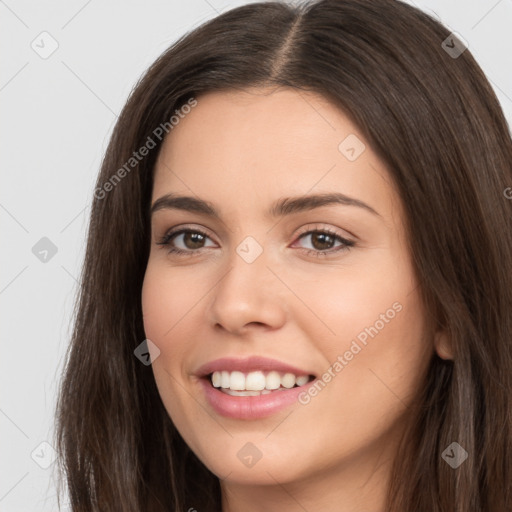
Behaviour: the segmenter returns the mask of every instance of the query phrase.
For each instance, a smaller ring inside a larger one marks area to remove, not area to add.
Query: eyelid
[[[326,226],[321,223],[316,223],[312,226],[305,226],[299,230],[299,231],[295,236],[295,240],[300,239],[300,237],[306,234],[310,234],[311,232],[320,231],[327,232],[334,236],[338,236],[352,242],[355,242],[337,231],[342,228],[331,228],[330,226]],[[214,241],[214,237],[212,237],[209,230],[202,226],[191,224],[184,224],[167,230],[161,239],[170,239],[172,236],[187,230],[194,231],[196,230]],[[350,236],[348,237],[358,238],[347,230],[342,230]]]
[[[304,234],[309,233],[313,231],[326,231],[333,235],[341,237],[346,239],[350,238],[355,240],[350,240],[355,242],[356,236],[348,230],[336,227],[336,228],[330,227],[332,226],[326,225],[329,223],[318,223],[318,222],[311,226],[310,225],[300,229],[298,234],[295,236],[299,237]],[[344,235],[345,232],[348,236]],[[338,232],[342,231],[343,233]]]
[[[184,231],[189,231],[198,232],[203,234],[212,240],[215,241],[211,234],[210,230],[202,226],[185,224],[186,225],[180,225],[169,229],[165,231],[164,235],[159,239],[163,240],[164,239],[169,240],[173,236]]]
[[[291,247],[302,240],[302,239],[315,233],[322,233],[332,237],[341,243],[340,247],[323,250],[310,249],[301,247],[297,248],[308,256],[321,257],[335,257],[345,252],[350,251],[351,247],[355,247],[359,244],[350,237],[346,237],[338,232],[339,228],[334,229],[329,226],[317,225],[302,228],[299,233],[295,235]],[[198,256],[203,253],[209,247],[203,247],[196,249],[182,249],[172,246],[169,250],[171,239],[178,237],[187,232],[198,233],[216,243],[207,231],[210,231],[202,227],[199,228],[192,225],[181,225],[169,229],[157,244],[167,249],[169,255],[173,254],[177,257],[191,257]]]

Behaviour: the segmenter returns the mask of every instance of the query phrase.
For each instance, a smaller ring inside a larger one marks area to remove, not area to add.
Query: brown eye
[[[205,241],[209,239],[208,235],[196,229],[181,229],[181,230],[169,233],[162,238],[158,245],[167,246],[169,253],[173,253],[181,255],[192,255],[200,252],[205,246]],[[176,247],[175,244],[181,245],[181,247]]]
[[[325,256],[329,254],[336,253],[347,250],[351,247],[355,245],[355,242],[346,239],[335,233],[328,230],[312,230],[302,234],[299,238],[299,240],[310,239],[310,244],[311,248],[303,248],[308,253],[317,256]],[[334,246],[338,240],[338,246]]]
[[[189,231],[182,233],[183,237],[182,240],[185,246],[189,249],[197,249],[201,248],[204,242],[205,238],[201,233]]]
[[[335,238],[331,235],[323,232],[316,232],[313,234],[311,234],[311,238],[312,244],[316,250],[326,250],[330,249],[335,242]]]

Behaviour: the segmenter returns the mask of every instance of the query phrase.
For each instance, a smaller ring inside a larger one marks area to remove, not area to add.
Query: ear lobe
[[[441,359],[448,360],[453,360],[453,352],[448,334],[444,331],[440,331],[435,334],[434,341],[435,350],[437,354]]]

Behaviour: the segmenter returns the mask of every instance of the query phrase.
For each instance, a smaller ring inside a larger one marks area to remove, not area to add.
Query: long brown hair
[[[176,511],[180,510],[219,511],[221,506],[219,481],[186,446],[162,404],[150,366],[142,365],[133,352],[145,338],[141,306],[141,290],[150,247],[149,211],[154,166],[163,137],[154,136],[160,125],[170,132],[170,118],[188,101],[211,91],[267,86],[286,87],[315,92],[329,99],[349,117],[390,170],[405,207],[409,244],[431,327],[448,331],[455,360],[446,362],[434,354],[426,381],[419,391],[393,472],[386,511],[395,512],[503,512],[512,510],[512,203],[504,192],[512,183],[512,144],[509,129],[496,96],[468,49],[454,56],[450,31],[430,16],[403,2],[386,0],[323,0],[294,5],[274,2],[254,3],[230,10],[190,32],[165,51],[138,82],[120,116],[104,158],[94,194],[85,258],[74,316],[74,329],[56,409],[56,442],[61,473],[65,473],[72,511]],[[454,441],[468,453],[468,459],[453,469],[441,454]],[[155,145],[145,157],[129,160],[147,142],[149,136]]]

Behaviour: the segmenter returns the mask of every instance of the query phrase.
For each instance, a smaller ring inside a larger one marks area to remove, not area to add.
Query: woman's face
[[[189,446],[212,472],[234,485],[292,483],[336,473],[354,481],[376,469],[376,460],[388,461],[404,422],[402,417],[424,375],[434,348],[426,338],[423,308],[407,245],[402,207],[389,175],[360,132],[346,116],[321,96],[287,89],[271,90],[255,89],[243,92],[207,93],[167,136],[157,162],[154,181],[151,249],[142,292],[145,334],[161,351],[151,364],[161,398],[173,422]],[[168,233],[180,233],[168,238],[168,245],[158,245]],[[173,202],[160,200],[171,193]],[[183,253],[169,252],[174,247]]]

